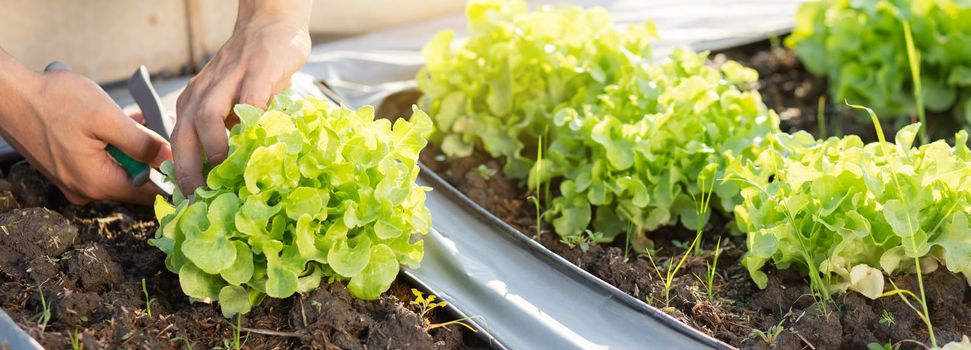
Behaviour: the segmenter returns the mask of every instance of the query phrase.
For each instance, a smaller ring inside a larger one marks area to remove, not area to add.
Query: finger
[[[75,192],[67,189],[59,185],[57,186],[61,191],[62,193],[69,202],[75,205],[82,206],[91,203],[92,199]]]
[[[106,199],[114,201],[129,203],[139,204],[148,206],[153,204],[156,197],[161,193],[152,184],[148,183],[138,187],[132,186],[130,182],[127,185],[119,189],[114,192],[110,192],[110,194]]]
[[[96,138],[116,147],[124,153],[135,160],[158,167],[163,161],[171,158],[171,152],[169,144],[165,139],[128,117],[118,109],[117,113],[106,117],[92,131]]]
[[[125,171],[113,161],[107,153],[102,153],[103,155],[98,162],[100,166],[96,175],[100,178],[98,188],[94,189],[90,189],[81,195],[93,198],[147,205],[152,204],[155,196],[159,193],[152,185],[146,184],[138,187],[134,186],[131,179]]]
[[[140,112],[137,112],[129,114],[129,117],[134,120],[140,124],[145,124],[145,122],[144,115]]]
[[[276,95],[283,91],[285,89],[291,86],[291,78],[292,77],[288,76],[276,82],[277,83],[273,86],[272,95]]]
[[[260,109],[265,109],[270,99],[275,87],[272,83],[272,79],[257,76],[253,78],[245,79],[241,86],[239,103],[253,106]]]
[[[188,196],[193,193],[196,188],[204,184],[202,176],[202,163],[200,151],[200,147],[194,127],[191,123],[179,122],[176,126],[171,139],[172,143],[173,158],[179,187],[184,196]]]
[[[196,108],[190,110],[195,111],[194,115],[180,117],[187,117],[193,121],[195,132],[210,164],[220,164],[228,155],[228,136],[224,120],[230,113],[233,104],[237,97],[238,87],[241,78],[228,77],[205,90],[204,94],[190,96],[187,103],[191,104],[195,101]]]

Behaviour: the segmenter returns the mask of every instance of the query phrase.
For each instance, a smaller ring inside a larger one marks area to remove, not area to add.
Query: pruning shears
[[[168,141],[174,126],[174,121],[169,118],[154,87],[151,82],[148,69],[144,66],[140,66],[133,74],[128,82],[128,89],[134,100],[140,108],[145,120],[145,126]],[[131,177],[133,185],[141,186],[149,182],[166,196],[171,196],[174,190],[174,184],[166,180],[166,176],[160,171],[132,158],[113,145],[108,144],[105,149],[112,157],[126,172]],[[58,70],[70,70],[67,66],[61,62],[56,61],[47,65],[44,70],[46,72]]]

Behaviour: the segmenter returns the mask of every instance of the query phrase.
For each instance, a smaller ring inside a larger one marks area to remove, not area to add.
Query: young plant
[[[912,292],[900,289],[891,281],[894,289],[880,296],[898,295],[909,307],[915,311],[924,322],[928,330],[929,336],[933,347],[937,347],[937,343],[930,317],[922,275],[921,256],[912,253],[920,294],[919,298]],[[910,252],[918,252],[920,248],[917,244],[926,245],[922,240],[919,244],[917,236],[920,226],[919,212],[902,212],[903,220],[896,216],[891,224],[895,229],[904,230],[909,234],[905,235],[898,233],[898,235],[907,238],[905,244],[909,244]],[[908,210],[915,207],[908,204],[910,200],[904,190],[898,177],[898,165],[895,157],[889,156],[886,163],[892,168],[889,170],[893,185],[899,196],[899,210]],[[855,105],[849,105],[853,108],[865,110],[869,115],[876,130],[881,148],[884,155],[891,155],[890,149],[876,115],[871,108]],[[916,309],[904,296],[912,297],[919,302],[921,309]],[[892,211],[895,206],[889,208],[884,206],[885,214],[888,210]],[[965,220],[964,229],[967,230],[967,220]],[[971,240],[971,235],[966,235],[968,239]],[[916,91],[919,91],[919,82],[917,86]],[[884,278],[881,273],[879,279]],[[920,130],[920,124],[916,127]],[[964,258],[971,258],[970,255]]]
[[[36,314],[29,318],[28,321],[38,323],[42,333],[44,331],[51,318],[51,311],[50,307],[47,303],[42,289],[42,286],[38,285],[38,293],[40,297],[41,305],[41,310]]]
[[[772,326],[765,331],[757,329],[752,329],[751,334],[757,336],[767,344],[771,346],[774,345],[777,339],[782,333],[786,329],[780,323]]]
[[[444,308],[449,304],[445,301],[435,302],[438,297],[430,294],[426,296],[419,290],[412,288],[412,294],[416,297],[409,304],[414,307],[415,307],[420,319],[422,320],[426,331],[455,324],[460,325],[473,332],[477,332],[478,331],[465,322],[466,321],[471,319],[471,317],[465,317],[456,320],[440,323],[433,323],[431,322],[429,313],[438,308]]]
[[[68,336],[71,347],[72,350],[84,350],[84,345],[81,341],[82,333],[75,329],[72,331],[68,332]]]
[[[888,310],[883,310],[881,317],[878,323],[882,325],[889,326],[893,325],[895,322],[893,313],[892,313]]]
[[[722,238],[718,237],[711,262],[706,262],[706,272],[705,279],[698,278],[704,285],[706,292],[707,300],[710,301],[714,300],[714,281],[717,274],[717,262],[721,253],[720,245]]]
[[[154,301],[154,299],[150,297],[148,292],[145,278],[141,278],[141,286],[145,300],[145,304],[147,315],[148,315],[150,319],[152,316],[151,305]]]
[[[680,258],[677,264],[668,264],[664,274],[662,275],[655,261],[649,250],[647,255],[654,268],[655,271],[663,282],[664,288],[664,294],[665,308],[670,308],[670,292],[673,285],[673,280],[694,248],[701,240],[704,227],[700,226],[696,228],[696,233],[695,237]],[[695,201],[695,208],[697,217],[702,218],[707,216],[714,185],[715,182],[713,178],[707,188],[705,184],[707,176],[702,175],[699,179],[702,190],[700,199]]]
[[[241,122],[230,131],[229,142],[230,151],[225,161],[206,172],[206,185],[195,190],[194,201],[187,201],[177,189],[171,204],[159,197],[154,208],[161,225],[151,243],[166,253],[165,267],[178,275],[183,292],[194,300],[205,302],[218,301],[226,318],[247,312],[265,296],[283,298],[317,289],[322,280],[347,280],[350,293],[362,299],[375,299],[390,287],[401,265],[417,267],[422,259],[423,243],[418,238],[429,231],[432,219],[424,204],[427,188],[414,185],[419,172],[418,155],[433,127],[427,114],[415,109],[411,121],[374,119],[374,108],[366,107],[356,110],[332,107],[320,100],[294,101],[281,94],[265,111],[243,104],[233,108]],[[172,179],[174,175],[172,163],[165,163],[162,168]]]
[[[602,233],[595,233],[589,230],[585,230],[584,234],[573,236],[562,237],[560,241],[561,243],[565,244],[571,248],[579,247],[581,251],[585,252],[589,249],[591,245],[599,241],[602,237]]]
[[[538,139],[536,162],[537,166],[537,182],[533,187],[536,193],[526,198],[531,201],[535,208],[535,219],[536,231],[533,239],[539,239],[542,232],[542,219],[541,190],[542,186],[538,179],[543,176],[542,162],[543,160],[543,136],[541,135]]]

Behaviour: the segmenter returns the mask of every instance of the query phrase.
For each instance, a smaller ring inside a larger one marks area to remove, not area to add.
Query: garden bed
[[[873,124],[863,111],[850,108],[844,102],[857,103],[859,101],[835,101],[827,95],[827,78],[812,75],[807,71],[793,50],[781,46],[781,44],[764,41],[718,51],[711,53],[712,61],[718,64],[727,60],[733,60],[758,71],[760,79],[759,84],[759,91],[765,104],[779,114],[781,123],[780,127],[783,132],[793,133],[802,130],[810,132],[816,137],[827,136],[859,135],[866,142],[878,141]],[[955,132],[960,129],[950,114],[928,112],[928,128],[932,138],[952,139]],[[901,125],[892,125],[893,116],[881,116],[883,129],[886,135],[894,135]],[[819,113],[820,99],[825,96],[822,100],[825,133],[820,133]],[[910,122],[917,122],[917,115],[901,119]]]
[[[625,251],[623,242],[602,246],[573,242],[568,246],[545,224],[540,227],[541,233],[537,236],[535,207],[527,198],[532,194],[514,180],[507,179],[501,171],[501,162],[480,152],[465,158],[446,160],[440,150],[430,145],[422,155],[423,162],[481,206],[566,259],[626,293],[668,312],[680,320],[734,346],[745,348],[812,348],[816,349],[865,348],[867,344],[929,339],[926,329],[913,311],[896,296],[872,300],[854,292],[837,295],[829,305],[821,306],[815,303],[805,278],[792,271],[770,272],[768,288],[761,290],[756,287],[739,261],[744,253],[745,237],[731,235],[730,222],[717,216],[706,226],[701,253],[688,256],[681,271],[673,280],[670,304],[664,304],[664,284],[648,257]],[[826,81],[812,76],[804,70],[791,51],[763,42],[723,52],[725,56],[758,69],[761,77],[759,89],[767,105],[781,113],[784,131],[808,130],[818,135],[816,115],[819,99],[826,91]],[[942,343],[959,340],[971,327],[971,292],[964,278],[941,269],[925,277],[929,304],[937,338]],[[695,233],[678,226],[664,228],[648,234],[655,242],[654,261],[662,267],[680,258]],[[866,139],[875,139],[872,125],[859,122],[852,111],[828,101],[826,107],[829,135],[855,133]],[[401,115],[420,96],[413,91],[392,95],[379,109],[379,115]],[[722,252],[719,258],[713,298],[708,299],[702,279],[713,256],[717,237],[722,237]],[[895,278],[895,283],[902,289],[916,289],[916,279],[911,276]],[[725,59],[714,53],[712,57],[715,62]]]
[[[362,301],[351,296],[343,283],[323,284],[311,293],[281,300],[269,298],[240,320],[241,331],[236,334],[236,320],[223,318],[216,304],[191,303],[181,291],[177,275],[165,270],[163,253],[145,241],[154,236],[157,225],[151,208],[100,203],[80,207],[68,204],[56,189],[24,162],[11,166],[0,182],[0,260],[0,306],[31,336],[46,348],[59,349],[82,346],[86,349],[111,348],[234,348],[237,344],[250,348],[336,348],[353,349],[376,348],[485,348],[484,343],[473,333],[457,325],[428,330],[410,302],[413,298],[410,285],[400,279],[392,285],[390,292],[375,301]],[[432,312],[432,322],[448,320],[450,316],[443,312]],[[45,309],[49,319],[44,321]]]

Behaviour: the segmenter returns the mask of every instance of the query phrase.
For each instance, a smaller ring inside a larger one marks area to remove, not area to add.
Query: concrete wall
[[[102,83],[125,80],[139,64],[145,64],[154,73],[166,72],[179,73],[189,67],[198,67],[206,58],[217,50],[231,33],[236,14],[236,0],[162,0],[154,1],[132,0],[0,0],[0,47],[32,69],[40,70],[51,60],[62,60],[73,69]],[[464,0],[314,0],[314,8],[311,18],[311,32],[318,34],[349,35],[426,19],[442,15],[462,12]]]
[[[17,0],[0,0],[0,47],[32,69],[41,70],[49,61],[60,60],[66,63],[73,69],[102,82],[123,79],[132,73],[139,63],[144,63],[155,72],[163,70],[175,71],[184,66],[189,54],[187,35],[187,18],[183,1],[177,0],[154,1],[92,0],[83,1],[53,0],[23,1]]]

